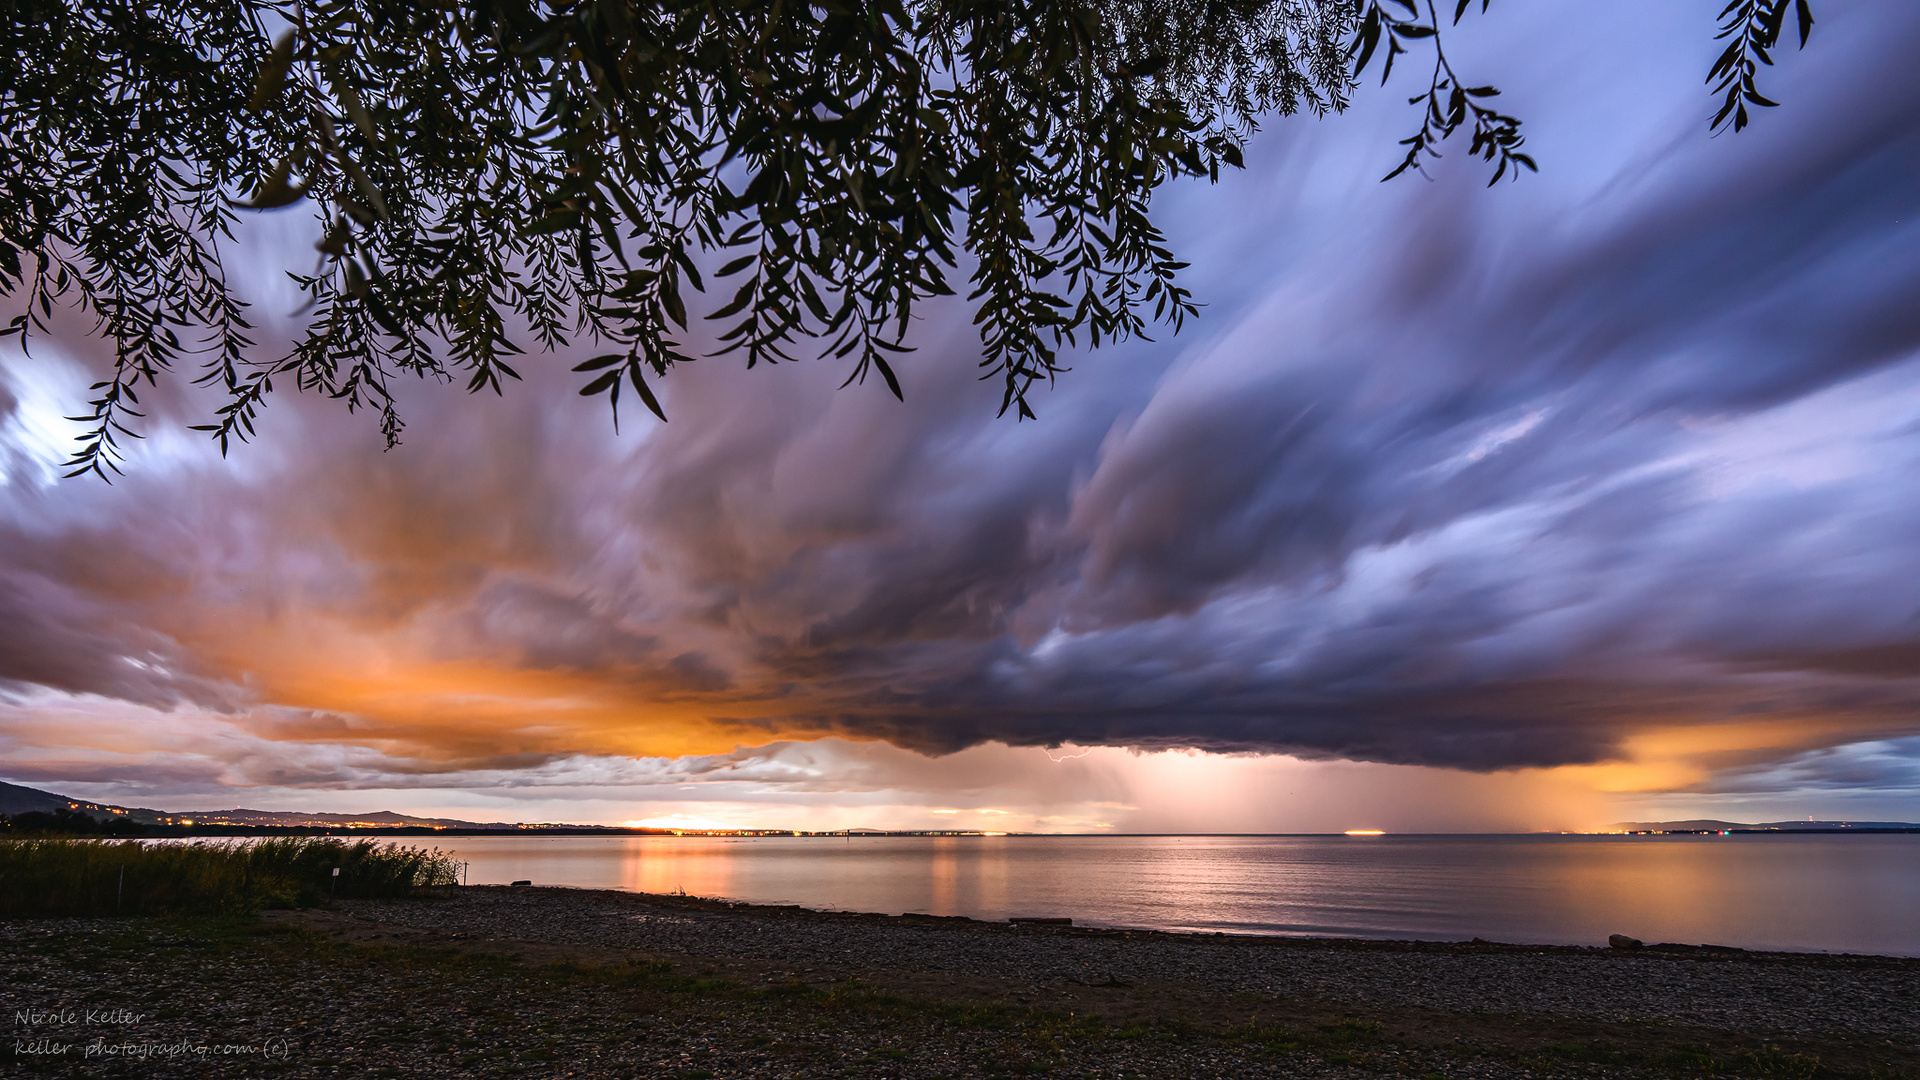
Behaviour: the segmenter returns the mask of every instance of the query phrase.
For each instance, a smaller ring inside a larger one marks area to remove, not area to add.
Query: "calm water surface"
[[[1507,942],[1601,944],[1613,932],[1656,942],[1712,943],[1754,948],[1920,955],[1920,834],[1834,836],[1174,836],[882,838],[451,837],[441,846],[467,862],[473,885],[530,879],[538,883],[693,895],[834,910],[961,915],[993,921],[1022,915],[1067,916],[1082,924],[1202,931],[1459,940],[1478,936]]]

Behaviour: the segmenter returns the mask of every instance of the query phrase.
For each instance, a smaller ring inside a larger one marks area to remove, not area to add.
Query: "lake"
[[[502,884],[525,878],[543,884],[695,895],[830,910],[959,915],[992,921],[1017,916],[1066,916],[1083,925],[1245,933],[1598,945],[1617,932],[1652,942],[1710,943],[1747,948],[1920,955],[1920,834],[1708,836],[1349,836],[606,837],[447,837],[438,846],[467,862],[470,884]]]

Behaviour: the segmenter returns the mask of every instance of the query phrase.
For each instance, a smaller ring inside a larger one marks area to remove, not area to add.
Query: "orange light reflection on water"
[[[956,839],[948,837],[934,839],[929,875],[931,896],[930,914],[938,914],[956,911],[959,877]]]
[[[734,861],[724,847],[742,841],[719,838],[685,837],[658,837],[626,841],[620,868],[621,888],[641,892],[661,894],[682,892],[703,897],[732,897]]]

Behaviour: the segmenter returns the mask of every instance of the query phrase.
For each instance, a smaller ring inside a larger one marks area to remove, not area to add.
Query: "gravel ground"
[[[185,1078],[240,1076],[562,1077],[577,1080],[1002,1080],[1041,1076],[1063,1080],[1448,1080],[1812,1079],[1920,1078],[1919,960],[1774,954],[1624,952],[1508,946],[1254,938],[1012,926],[930,918],[840,915],[605,891],[471,888],[431,902],[342,902],[338,911],[274,913],[267,921],[0,920],[0,1015],[11,1021],[0,1076]],[[1124,997],[1169,1010],[1076,1016]],[[907,974],[920,980],[908,998],[884,992]],[[1030,1006],[1019,988],[1067,988]],[[588,966],[549,966],[578,955]]]
[[[1553,1062],[1530,1064],[1391,1044],[1363,1027],[1347,1039],[1338,1032],[1305,1046],[1285,1032],[1224,1039],[1145,1028],[1132,1032],[1001,1009],[976,1016],[817,991],[664,991],[645,978],[560,973],[481,955],[328,946],[315,935],[237,942],[129,920],[0,922],[0,1006],[11,1021],[11,1053],[0,1056],[0,1077],[111,1077],[192,1080],[211,1076],[572,1078],[576,1080],[1000,1080],[1038,1076],[1074,1080],[1345,1080],[1404,1075],[1485,1080],[1634,1076],[1632,1070]]]
[[[895,969],[1046,984],[1177,984],[1217,992],[1252,992],[1328,1001],[1463,1011],[1560,1015],[1612,1022],[1656,1022],[1789,1035],[1851,1033],[1920,1041],[1920,960],[1779,953],[1682,953],[1395,942],[1347,942],[1142,932],[1066,932],[955,920],[836,916],[790,909],[690,904],[672,898],[592,890],[473,888],[444,903],[360,902],[344,906],[374,920],[472,935],[755,960],[856,972]]]

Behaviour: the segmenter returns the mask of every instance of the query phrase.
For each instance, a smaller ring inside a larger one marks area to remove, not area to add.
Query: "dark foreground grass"
[[[1402,1039],[1377,1020],[1356,1017],[1320,1023],[1279,1023],[1253,1016],[1111,1022],[1097,1015],[891,993],[854,981],[754,985],[645,957],[604,965],[530,963],[511,955],[439,944],[347,942],[309,930],[231,917],[116,922],[83,929],[51,924],[0,926],[0,1014],[13,1020],[11,1058],[0,1055],[0,1075],[192,1077],[234,1075],[536,1077],[659,1077],[668,1080],[738,1080],[870,1077],[886,1080],[1334,1077],[1507,1078],[1673,1077],[1682,1080],[1914,1080],[1911,1074],[1824,1062],[1818,1055],[1712,1044],[1643,1050],[1631,1037],[1577,1044],[1519,1047],[1473,1037],[1444,1047]],[[244,1048],[223,1056],[197,1052],[84,1055],[101,1037],[131,1046]],[[57,1010],[76,1006],[128,1019],[118,1028],[58,1022]]]
[[[332,897],[381,898],[401,896],[423,887],[455,884],[455,861],[443,853],[364,840],[350,842],[334,838],[292,837],[245,841],[158,843],[57,838],[0,840],[0,917],[98,916],[191,913],[232,914],[272,907],[312,906]]]

